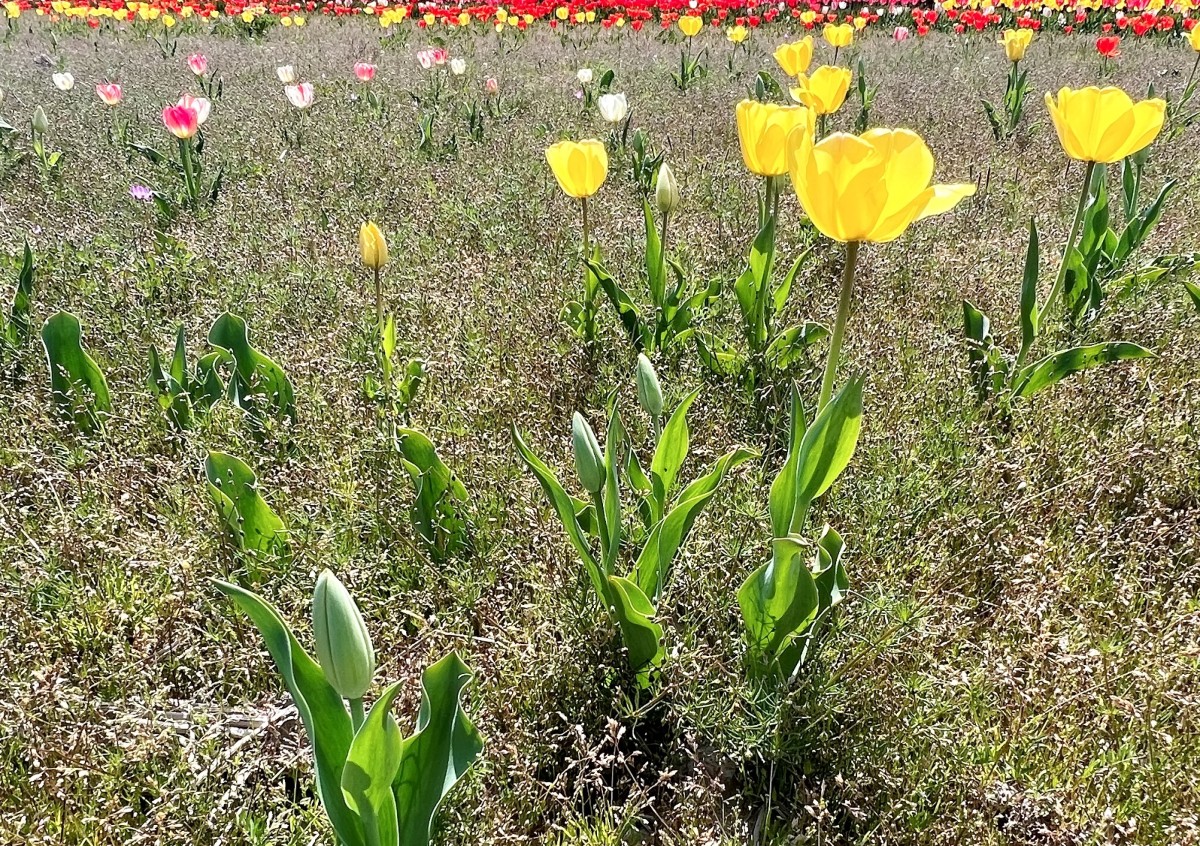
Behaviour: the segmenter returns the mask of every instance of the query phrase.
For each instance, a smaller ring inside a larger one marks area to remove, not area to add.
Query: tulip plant
[[[174,162],[153,147],[132,143],[128,146],[155,165],[167,164],[177,173],[181,182],[182,192],[178,204],[196,211],[205,203],[213,204],[217,201],[222,186],[223,170],[219,170],[210,182],[203,178],[202,154],[205,146],[202,128],[211,110],[211,102],[204,98],[185,95],[177,103],[162,109],[162,120],[167,131],[176,138],[179,152],[178,164]],[[152,195],[160,211],[169,218],[174,215],[176,203],[165,193],[157,191]]]
[[[227,539],[245,565],[251,582],[260,582],[266,568],[290,558],[289,534],[284,522],[269,505],[259,489],[257,476],[249,466],[235,457],[221,452],[209,452],[204,465],[207,491],[223,522]]]
[[[376,659],[370,636],[356,603],[336,576],[326,569],[318,579],[312,602],[312,626],[317,655],[316,661],[305,651],[277,609],[255,593],[228,582],[217,581],[215,586],[249,616],[259,631],[303,722],[312,748],[317,792],[340,846],[429,846],[436,811],[446,795],[471,767],[484,749],[482,738],[461,706],[461,697],[472,674],[456,653],[450,653],[422,673],[422,698],[415,729],[406,739],[390,711],[401,690],[401,681],[386,687],[368,711],[363,700],[373,681]]]
[[[434,563],[442,564],[449,559],[469,554],[472,548],[470,527],[465,515],[468,498],[466,488],[458,477],[441,461],[431,440],[421,432],[401,427],[396,433],[396,440],[402,463],[413,484],[415,496],[410,511],[410,522],[416,535]]]
[[[1020,64],[1026,53],[1034,35],[1031,29],[1012,29],[1004,31],[1001,43],[1005,50],[1010,66],[1005,92],[1000,110],[986,99],[982,103],[996,141],[1001,143],[1011,138],[1018,128],[1029,89],[1027,81],[1028,70],[1020,68]]]
[[[36,157],[35,162],[43,181],[57,174],[62,162],[62,151],[51,151],[46,145],[46,139],[49,129],[49,123],[43,108],[39,105],[35,109],[31,122],[31,130],[32,146]]]
[[[28,341],[31,328],[30,318],[36,267],[32,251],[27,240],[24,246],[21,267],[17,279],[17,283],[7,318],[0,316],[0,367],[8,368],[8,374],[15,378],[20,376],[19,352]]]
[[[41,331],[42,340],[49,368],[51,393],[60,419],[87,436],[97,433],[112,410],[110,392],[103,372],[81,344],[82,331],[79,319],[72,314],[60,311],[46,321]]]
[[[673,563],[694,522],[730,470],[758,454],[740,447],[721,457],[708,472],[675,495],[679,472],[687,456],[689,433],[686,416],[699,391],[687,395],[663,425],[663,400],[660,385],[648,360],[640,356],[637,379],[639,403],[650,418],[653,435],[653,456],[647,473],[633,448],[615,407],[611,414],[603,451],[592,428],[578,412],[573,416],[572,431],[577,476],[590,501],[569,496],[553,471],[533,453],[514,427],[513,438],[521,457],[538,480],[562,522],[597,595],[621,633],[629,662],[641,687],[649,687],[651,675],[665,657],[662,627],[653,620]],[[623,477],[638,501],[636,524],[626,529],[619,488]],[[617,575],[616,570],[622,549],[633,549],[637,554],[628,576]]]
[[[703,19],[697,15],[684,15],[678,19],[678,25],[685,38],[685,45],[680,54],[680,69],[678,74],[672,74],[672,79],[677,89],[684,92],[693,84],[704,77],[707,72],[703,62],[707,52],[707,47],[695,56],[691,51],[691,41],[700,32],[704,25]]]
[[[164,368],[157,348],[152,345],[149,351],[149,364],[148,385],[176,432],[182,432],[191,428],[197,413],[206,413],[224,394],[225,388],[217,371],[216,365],[220,357],[218,353],[210,353],[202,358],[191,373],[188,368],[184,326],[180,325],[177,331],[175,348],[169,367]]]
[[[645,267],[650,303],[648,307],[639,307],[601,263],[589,261],[588,268],[612,304],[635,349],[652,354],[658,351],[665,351],[688,340],[694,332],[693,323],[699,312],[719,295],[720,284],[715,281],[706,288],[694,293],[689,291],[682,266],[667,256],[668,221],[681,202],[681,195],[671,168],[665,163],[660,166],[656,181],[655,201],[661,217],[661,228],[656,227],[654,213],[649,203],[643,199],[645,242]],[[668,267],[674,280],[668,278]]]
[[[598,191],[607,176],[608,157],[605,145],[600,140],[590,139],[578,143],[569,141],[559,142],[546,149],[546,158],[560,187],[567,196],[580,201],[582,224],[582,254],[584,261],[583,297],[579,300],[568,303],[563,312],[563,319],[589,345],[595,342],[596,335],[597,300],[601,290],[599,281],[590,267],[599,263],[601,258],[598,245],[594,249],[591,243],[588,212],[588,199]]]

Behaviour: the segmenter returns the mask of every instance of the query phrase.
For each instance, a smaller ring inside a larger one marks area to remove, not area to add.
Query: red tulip
[[[1116,58],[1120,56],[1120,36],[1102,36],[1096,40],[1096,48],[1099,54],[1105,58]]]

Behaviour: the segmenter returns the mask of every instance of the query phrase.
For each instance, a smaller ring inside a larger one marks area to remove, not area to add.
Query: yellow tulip
[[[580,142],[563,141],[553,145],[546,150],[546,158],[562,190],[571,198],[585,199],[596,193],[605,180],[607,174],[608,158],[605,146],[600,140],[591,139]]]
[[[1059,92],[1057,103],[1051,93],[1046,93],[1046,103],[1063,149],[1069,157],[1080,161],[1106,163],[1116,162],[1148,146],[1159,134],[1163,125],[1166,107],[1165,101],[1157,98],[1134,103],[1126,92],[1116,87],[1098,88],[1094,86],[1076,90],[1063,87]]]
[[[15,2],[6,2],[4,5],[5,11],[8,18],[13,19],[20,17],[21,11],[20,6]]]
[[[951,210],[960,200],[975,193],[975,184],[930,185],[935,161],[924,141],[911,130],[873,129],[860,136],[836,132],[814,145],[810,133],[794,131],[788,142],[789,173],[801,205],[819,231],[840,242],[886,242],[896,239],[915,221]]]
[[[746,99],[740,102],[736,109],[736,115],[739,139],[745,165],[750,172],[763,177],[780,176],[788,172],[788,166],[786,153],[789,138],[793,132],[804,132],[811,138],[815,127],[815,117],[810,109],[799,106],[783,106]]]
[[[359,233],[359,246],[363,262],[369,268],[377,270],[387,263],[389,258],[387,242],[383,232],[376,223],[369,221],[361,225]]]
[[[791,95],[794,100],[810,108],[818,115],[827,115],[836,112],[845,101],[851,80],[852,73],[849,69],[833,66],[821,66],[810,75],[800,75],[798,80],[799,86],[791,89]]]
[[[745,41],[749,33],[745,26],[738,25],[727,29],[727,39],[734,44],[739,44]]]
[[[811,63],[813,54],[813,44],[811,36],[807,36],[799,41],[781,45],[774,51],[774,58],[787,75],[794,78],[799,76],[807,71]]]
[[[678,25],[681,31],[689,38],[694,37],[701,29],[703,25],[703,18],[693,15],[686,15],[678,19]]]
[[[1200,52],[1200,25],[1193,27],[1188,36],[1188,41],[1193,50]]]
[[[1033,38],[1033,31],[1028,29],[1010,29],[1003,32],[1000,44],[1004,47],[1008,60],[1015,63],[1023,59]]]
[[[854,28],[849,24],[826,24],[823,30],[823,36],[827,43],[836,49],[846,48],[852,44],[854,36]]]
[[[569,14],[568,8],[561,6],[556,8],[555,13],[556,18],[560,21],[567,21]]]

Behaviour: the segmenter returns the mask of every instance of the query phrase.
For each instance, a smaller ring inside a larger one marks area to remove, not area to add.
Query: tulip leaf
[[[649,202],[643,198],[643,205],[644,227],[646,246],[645,264],[651,301],[660,309],[664,303],[666,287],[666,264],[661,239],[655,225],[655,220]]]
[[[652,529],[634,566],[635,580],[644,594],[657,600],[669,574],[674,558],[690,532],[695,520],[715,493],[729,470],[758,455],[757,451],[739,447],[720,458],[709,472],[685,488],[673,508]]]
[[[264,556],[285,556],[289,553],[287,529],[280,517],[273,511],[258,491],[256,475],[248,465],[233,456],[218,452],[210,452],[205,462],[208,493],[223,519],[231,541],[235,548],[256,558]]]
[[[0,332],[0,365],[11,355],[15,358],[18,351],[28,342],[31,326],[30,320],[35,274],[35,265],[32,252],[27,240],[24,245],[21,267],[8,318]]]
[[[691,406],[700,394],[698,389],[688,394],[679,404],[672,413],[660,436],[650,467],[650,476],[653,488],[652,501],[655,507],[653,512],[655,521],[661,518],[678,473],[688,454],[690,436],[686,416]]]
[[[72,314],[60,311],[45,322],[41,333],[49,368],[52,394],[60,417],[87,434],[95,433],[112,409],[108,386],[103,372],[83,348],[81,342],[82,330],[78,319]]]
[[[599,597],[606,596],[606,585],[601,573],[600,565],[593,555],[576,515],[578,511],[575,500],[567,494],[551,469],[534,454],[524,442],[515,426],[512,431],[514,442],[522,459],[538,480],[542,488],[558,515],[568,536],[580,557]]]
[[[765,357],[768,364],[776,370],[785,371],[802,358],[810,346],[830,335],[828,330],[823,324],[808,321],[791,327],[776,335],[766,350]]]
[[[802,400],[797,386],[793,384],[790,394],[789,440],[787,456],[784,464],[771,486],[769,494],[769,508],[773,538],[785,537],[790,533],[792,518],[795,508],[795,497],[798,465],[802,441],[807,428]]]
[[[354,735],[342,772],[340,784],[343,797],[348,807],[359,816],[366,842],[371,846],[397,843],[399,835],[397,808],[393,785],[401,764],[402,735],[389,710],[400,690],[401,682],[396,682],[388,687],[374,704],[362,725]]]
[[[619,473],[621,469],[621,452],[627,440],[627,436],[615,407],[610,417],[606,438],[604,460],[605,464],[605,481],[602,493],[602,499],[607,537],[602,538],[604,553],[602,564],[604,574],[610,577],[613,573],[617,557],[620,551],[621,529],[621,509],[619,493]]]
[[[241,318],[227,312],[216,320],[209,332],[209,343],[223,350],[232,361],[233,371],[228,383],[228,395],[235,405],[244,410],[255,424],[261,426],[269,414],[277,418],[288,418],[293,424],[296,419],[294,388],[282,367],[250,344],[248,326]]]
[[[634,581],[618,576],[608,576],[609,594],[612,604],[611,610],[615,617],[620,629],[630,665],[637,673],[638,685],[644,689],[649,687],[651,671],[660,665],[665,656],[662,626],[652,621],[656,611],[648,598]]]
[[[422,699],[415,731],[400,746],[400,763],[393,785],[399,821],[399,846],[429,846],[434,815],[445,796],[471,767],[483,750],[483,739],[461,706],[462,692],[473,676],[456,653],[452,652],[422,672]]]
[[[1200,312],[1200,286],[1193,282],[1185,279],[1183,282],[1185,288],[1198,312]]]
[[[317,792],[340,842],[346,846],[367,846],[361,825],[356,815],[347,805],[341,789],[343,770],[353,739],[351,720],[343,701],[326,679],[320,667],[301,646],[277,610],[269,603],[254,593],[231,583],[217,580],[214,584],[250,617],[263,637],[265,645],[281,674],[307,732],[313,750]]]
[[[803,634],[816,618],[820,605],[819,593],[812,573],[802,557],[806,547],[798,537],[774,538],[771,560],[754,571],[741,586],[737,597],[751,646],[756,652],[773,661],[793,639]]]
[[[794,502],[789,531],[794,534],[802,526],[810,504],[827,490],[848,465],[855,449],[860,428],[862,411],[862,379],[857,377],[851,380],[819,413],[811,426],[805,431],[800,447],[796,470]]]
[[[696,333],[695,340],[698,356],[702,364],[717,376],[729,376],[739,371],[745,362],[745,356],[734,348],[727,342],[712,333]]]
[[[427,436],[413,429],[401,428],[397,430],[397,441],[403,464],[413,483],[416,494],[410,510],[410,521],[418,536],[435,561],[443,561],[448,557],[462,554],[471,548],[469,527],[463,511],[469,499],[465,486],[440,459],[432,442]]]
[[[1080,346],[1057,352],[1019,371],[1013,390],[1015,396],[1028,397],[1072,374],[1107,363],[1119,361],[1141,359],[1153,356],[1150,351],[1136,344],[1127,342],[1105,342],[1084,346]]]
[[[587,261],[588,272],[593,276],[612,304],[622,325],[636,349],[641,350],[646,343],[647,329],[635,304],[630,296],[601,264]]]

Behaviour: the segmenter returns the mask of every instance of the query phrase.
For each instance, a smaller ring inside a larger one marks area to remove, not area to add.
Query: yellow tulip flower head
[[[727,39],[734,44],[739,44],[744,42],[748,36],[749,32],[745,26],[737,25],[727,29]]]
[[[369,268],[377,270],[387,263],[389,257],[386,239],[383,232],[376,223],[369,221],[361,225],[359,233],[359,244],[361,257],[365,265]]]
[[[694,37],[701,29],[703,25],[703,18],[693,15],[686,15],[679,18],[678,25],[681,31],[689,38]]]
[[[1156,98],[1134,103],[1127,93],[1116,87],[1099,88],[1093,86],[1077,90],[1063,88],[1058,92],[1057,104],[1051,92],[1046,94],[1046,103],[1063,149],[1069,157],[1081,161],[1104,163],[1116,162],[1148,146],[1159,134],[1163,125],[1166,108],[1165,100]]]
[[[852,73],[850,69],[833,66],[821,66],[810,75],[801,75],[798,80],[799,86],[791,89],[791,95],[794,100],[810,108],[818,115],[833,114],[843,105],[849,89]]]
[[[848,47],[852,44],[854,36],[854,28],[849,24],[825,24],[823,31],[823,36],[827,43],[831,46],[839,49]]]
[[[774,51],[774,57],[787,76],[795,78],[806,72],[811,64],[813,55],[813,43],[811,35],[796,42],[781,45]]]
[[[1200,25],[1193,27],[1188,36],[1188,41],[1193,50],[1200,52]]]
[[[1034,33],[1029,29],[1010,29],[1003,32],[1000,44],[1004,47],[1008,60],[1015,63],[1023,59],[1032,41]]]
[[[781,176],[788,172],[786,152],[789,138],[794,131],[805,133],[811,138],[815,129],[815,117],[812,111],[801,106],[783,106],[746,99],[737,105],[736,114],[739,139],[745,165],[749,171],[760,176]]]
[[[546,149],[546,158],[562,190],[571,198],[584,199],[596,193],[607,177],[608,158],[605,146],[600,140],[591,139],[580,142],[562,141]]]
[[[951,210],[960,200],[975,193],[975,184],[930,185],[935,165],[932,154],[920,136],[906,129],[873,129],[860,136],[835,132],[815,145],[810,134],[796,130],[788,140],[789,173],[801,205],[819,231],[837,241],[887,242],[896,239],[915,221]]]

